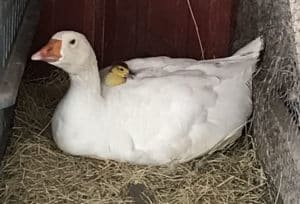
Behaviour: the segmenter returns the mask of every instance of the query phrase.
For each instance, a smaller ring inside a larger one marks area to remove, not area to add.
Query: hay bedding
[[[49,122],[57,102],[63,95],[67,86],[65,74],[55,70],[49,78],[27,81],[23,81],[20,89],[20,93],[16,111],[15,124],[9,146],[2,166],[0,182],[0,203],[132,203],[211,203],[269,203],[270,199],[265,177],[256,159],[255,152],[251,147],[249,137],[244,137],[229,151],[216,153],[205,159],[199,159],[183,164],[170,167],[151,167],[131,165],[112,161],[97,160],[88,158],[71,156],[63,153],[56,147],[51,137]]]

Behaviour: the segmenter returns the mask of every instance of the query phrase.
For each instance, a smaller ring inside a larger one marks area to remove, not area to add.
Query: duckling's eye
[[[120,71],[124,71],[124,68],[119,68]]]
[[[77,42],[75,41],[77,40],[73,39],[69,41],[69,44],[73,45]]]

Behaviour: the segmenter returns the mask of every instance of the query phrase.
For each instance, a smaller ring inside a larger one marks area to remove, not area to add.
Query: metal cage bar
[[[10,54],[14,41],[24,14],[24,12],[29,1],[30,0],[3,0],[1,1],[0,2],[0,40],[1,38],[0,45],[0,76],[2,71],[3,72]]]

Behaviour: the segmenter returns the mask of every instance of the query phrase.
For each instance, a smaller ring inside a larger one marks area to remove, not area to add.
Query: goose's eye
[[[75,41],[77,40],[73,39],[68,42],[72,45],[73,45],[77,42]]]

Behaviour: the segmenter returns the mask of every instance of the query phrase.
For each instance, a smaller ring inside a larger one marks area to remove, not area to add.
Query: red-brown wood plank
[[[105,26],[104,47],[105,55],[104,64],[107,65],[114,61],[125,60],[134,57],[136,53],[136,47],[137,31],[136,33],[137,6],[136,1],[130,0],[110,0],[106,2]]]
[[[54,25],[55,23],[54,32],[55,32],[63,30],[74,30],[79,32],[83,32],[84,18],[86,14],[84,11],[84,1],[76,0],[54,0],[54,10],[52,10],[52,14],[50,14],[54,16]]]
[[[187,0],[74,0],[44,0],[42,9],[40,22],[33,46],[32,47],[34,52],[45,43],[51,35],[60,30],[74,30],[85,34],[93,46],[97,55],[100,67],[108,65],[115,61],[124,60],[135,57],[140,57],[164,55],[175,57],[189,57],[201,59],[201,50],[199,46],[195,29],[187,4]],[[228,55],[232,31],[234,26],[235,11],[238,0],[190,0],[198,26],[206,58],[220,57]],[[36,67],[31,71],[46,72],[42,67],[48,67],[43,63],[35,62],[30,64],[31,67]]]
[[[148,11],[149,5],[151,2],[151,0],[147,0],[139,1],[137,0],[137,16],[136,20],[137,28],[136,50],[136,57],[143,57],[150,56],[150,54],[148,50],[147,49],[147,35],[148,29],[147,31],[148,23]]]
[[[187,6],[185,1],[178,1],[170,0],[160,1],[156,0],[149,3],[147,11],[147,19],[146,40],[145,42],[147,47],[144,47],[150,55],[167,55],[177,57],[184,55],[185,46],[186,42],[186,31],[188,27],[187,14]]]
[[[210,39],[207,31],[208,29],[208,23],[209,19],[207,18],[209,14],[209,6],[208,1],[202,0],[190,0],[191,5],[194,15],[196,22],[197,22],[200,36],[204,52],[204,54],[206,58],[211,57],[208,55],[209,49],[210,49],[208,41]],[[186,55],[193,58],[199,59],[203,58],[202,57],[201,49],[198,42],[197,35],[190,11],[187,12],[189,12],[188,19],[189,17],[188,26],[188,30],[186,36],[187,36],[186,51]]]
[[[96,0],[95,1],[95,24],[93,34],[94,32],[94,47],[95,51],[97,54],[98,64],[101,69],[104,65],[104,49],[105,25],[105,16],[106,0],[100,0],[102,1]]]
[[[98,0],[85,0],[84,3],[83,14],[84,12],[83,19],[83,33],[85,33],[90,42],[93,47],[95,46],[95,30],[96,12],[96,1]],[[97,12],[99,12],[98,10]]]
[[[229,45],[231,37],[231,23],[232,19],[231,18],[233,5],[233,1],[231,0],[211,0],[209,6],[209,21],[208,25],[209,25],[208,31],[209,35],[209,40],[208,38],[209,46],[213,48],[208,52],[208,56],[210,57],[214,57],[227,56],[229,53]]]

